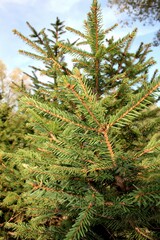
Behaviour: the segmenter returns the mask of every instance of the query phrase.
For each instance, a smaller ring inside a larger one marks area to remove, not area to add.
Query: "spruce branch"
[[[127,42],[125,47],[123,51],[124,56],[126,56],[126,54],[127,54],[132,43],[134,39],[133,37],[130,37]],[[122,67],[123,62],[122,60],[119,64],[118,69],[118,73],[119,73]],[[134,61],[136,59],[133,59],[133,63]]]
[[[25,42],[27,43],[25,44],[27,44],[32,47],[32,48],[45,56],[47,56],[47,55],[46,51],[41,48],[35,43],[26,37],[15,29],[14,28],[13,33],[18,36]]]
[[[139,228],[140,227],[135,227],[135,229],[139,234],[147,239],[151,240],[155,240],[153,238],[148,235],[146,234],[148,233],[143,232],[145,231]]]
[[[91,110],[87,105],[84,100],[85,99],[81,99],[83,98],[77,93],[79,92],[76,92],[75,88],[74,90],[75,86],[73,85],[67,84],[66,88],[67,87],[70,91],[71,89],[71,91],[80,102],[81,102],[84,107],[88,112],[92,118],[96,123],[99,127],[101,125],[97,119],[94,114]]]
[[[113,167],[116,167],[115,157],[114,154],[111,143],[110,143],[108,135],[107,130],[105,130],[101,133],[103,133],[106,143],[108,149],[110,153],[111,158],[113,163]]]
[[[140,154],[136,155],[134,159],[137,159],[145,154],[153,152],[153,150],[158,148],[159,146],[160,148],[160,144],[156,144],[156,145],[148,149],[146,149],[142,152]]]
[[[96,60],[95,63],[95,71],[96,69],[95,74],[96,72],[95,77],[95,82],[96,82],[95,86],[95,90],[97,94],[98,97],[99,87],[99,60]]]
[[[99,28],[99,23],[97,18],[98,13],[97,11],[99,10],[97,6],[96,5],[94,6],[93,4],[92,8],[94,16],[95,26],[95,30],[94,28],[95,32],[95,53],[97,53],[99,48],[99,31],[98,26]],[[96,93],[100,92],[99,91],[99,61],[97,58],[95,61],[95,83],[96,87],[95,85]]]
[[[50,140],[58,143],[58,144],[61,143],[63,143],[59,141],[54,134],[50,132],[49,134],[50,138]]]
[[[114,24],[113,26],[109,28],[104,31],[104,34],[106,34],[115,29],[118,25],[119,24]]]
[[[23,50],[19,50],[19,53],[23,55],[27,56],[33,59],[36,59],[42,61],[46,61],[49,59],[45,56],[43,56],[28,52]]]
[[[85,95],[85,97],[87,97],[91,104],[92,100],[92,98],[90,96],[88,92],[87,86],[85,85],[84,78],[80,73],[78,69],[75,69],[74,71],[74,75],[70,75],[74,78],[75,78],[76,81],[77,79],[81,87],[82,88]]]
[[[54,58],[53,57],[51,58],[47,58],[47,60],[53,62],[53,64],[59,68],[61,70],[63,70],[66,75],[70,75],[71,73],[71,72],[68,68],[63,66],[63,64],[62,64]],[[46,71],[47,72],[48,71],[49,72],[53,70],[51,69]]]
[[[58,112],[60,113],[60,111],[57,112],[56,109],[54,109],[50,110],[46,108],[46,104],[43,108],[43,104],[41,104],[37,102],[35,102],[31,99],[28,99],[24,100],[28,106],[33,107],[38,110],[42,113],[46,114],[59,119],[67,123],[69,123],[79,127],[85,130],[94,131],[99,131],[95,128],[91,128],[87,126],[81,124],[77,122],[75,122],[69,118],[67,117],[69,116],[65,116],[64,112],[60,114],[58,114]],[[53,111],[54,110],[54,113]]]
[[[130,220],[129,222],[133,229],[139,234],[145,238],[145,239],[154,240],[152,237],[147,234],[147,232],[143,232],[146,230],[144,229],[142,229],[136,226],[133,221]]]
[[[157,150],[160,149],[160,143],[159,136],[160,138],[160,133],[157,133],[151,137],[150,140],[147,145],[146,145],[144,149],[141,153],[137,154],[135,154],[135,158],[133,159],[136,159],[144,155],[145,154],[146,154],[154,152],[155,149],[155,152],[157,148]]]
[[[88,62],[84,62],[84,61],[77,58],[74,58],[73,57],[72,62],[76,63],[82,67],[83,68],[88,67]]]
[[[156,69],[153,74],[152,79],[151,77],[151,81],[152,83],[155,79],[158,72],[158,69]]]
[[[70,52],[75,55],[89,58],[94,58],[94,56],[90,53],[89,53],[86,51],[84,51],[79,48],[79,49],[75,47],[72,46],[72,48],[69,44],[65,43],[67,44],[60,42],[58,42],[58,46],[62,48],[63,49],[68,50],[66,51]]]
[[[71,71],[67,68],[63,66],[63,65],[58,62],[60,61],[58,61],[52,57],[53,58],[49,58],[46,56],[42,56],[32,53],[22,50],[19,50],[20,55],[21,54],[32,58],[35,59],[46,62],[51,63],[52,63],[56,66],[59,67],[57,68],[62,70],[67,74],[65,75],[70,75],[71,73]],[[53,70],[50,70],[52,69],[44,71],[46,73]]]
[[[100,47],[102,46],[105,35],[103,30],[102,29],[101,25],[102,20],[100,7],[97,1],[93,1],[91,8],[91,10],[88,14],[88,21],[85,22],[86,29],[88,42],[91,48],[92,52],[95,57],[94,62],[94,66],[95,70],[94,73],[95,87],[94,91],[97,95],[98,98],[99,92],[99,85],[100,67],[100,62],[98,54],[100,51]]]
[[[86,176],[86,170],[81,168],[75,167],[68,167],[68,166],[66,167],[62,165],[57,165],[53,164],[51,167],[52,171],[53,169],[53,175],[54,173],[55,172],[61,174],[67,174],[69,176],[73,176],[71,175],[75,176],[76,174],[77,178],[79,176]]]
[[[121,116],[118,112],[117,117],[115,116],[114,120],[109,125],[110,127],[116,125],[114,124],[119,124],[120,120],[124,120],[123,119],[129,122],[131,121],[127,119],[124,118],[128,115],[133,111],[145,100],[146,100],[147,97],[153,93],[156,89],[160,87],[160,82],[156,82],[152,85],[154,86],[142,97],[133,105],[123,113],[122,114]],[[133,120],[134,116],[134,115],[131,114],[130,117],[132,117]],[[126,106],[125,108],[127,108]],[[138,115],[138,112],[137,113]]]
[[[76,43],[76,46],[87,45],[88,45],[87,39],[86,41],[83,41]],[[72,61],[73,61],[73,60],[72,59]]]
[[[56,57],[54,54],[54,53],[51,46],[50,47],[50,42],[46,33],[44,32],[46,31],[41,31],[41,34],[45,42],[45,47],[47,51],[47,57],[52,57],[50,58]]]
[[[78,35],[83,38],[86,39],[86,35],[82,33],[82,32],[75,29],[71,27],[68,27],[67,25],[66,29],[71,32],[76,34],[77,35]]]
[[[39,151],[44,152],[53,153],[53,150],[58,156],[58,153],[63,153],[64,154],[67,152],[63,149],[65,148],[60,148],[58,144],[58,146],[53,144],[51,145],[49,145],[47,149],[45,148],[37,148]]]
[[[37,148],[37,150],[38,150],[45,153],[50,153],[52,152],[48,150],[43,148]]]
[[[91,221],[93,217],[94,212],[92,208],[93,204],[91,203],[90,202],[86,209],[82,210],[82,211],[79,215],[77,219],[76,219],[74,224],[70,230],[67,234],[65,238],[65,240],[80,240],[83,236],[84,238],[86,234],[90,225],[91,225]]]
[[[48,187],[42,184],[42,183],[41,181],[39,185],[32,183],[30,183],[33,187],[34,192],[37,193],[39,189],[40,190],[43,190],[47,192],[55,193],[55,198],[57,197],[56,194],[61,194],[61,197],[68,198],[70,200],[75,200],[76,197],[77,199],[77,200],[81,198],[84,198],[79,195],[68,193],[67,192],[62,190],[58,190],[53,188]]]
[[[54,173],[54,175],[52,172],[48,171],[43,171],[35,169],[31,169],[31,167],[29,170],[31,174],[36,175],[41,175],[46,177],[46,176],[50,178],[50,179],[54,181],[61,180],[61,181],[64,180],[68,180],[68,175],[64,175],[57,173],[58,174]],[[28,183],[33,187],[36,185],[33,183]]]
[[[128,34],[124,37],[116,42],[109,45],[106,50],[107,53],[113,50],[119,46],[120,46],[126,42],[127,41],[129,40],[127,39],[133,39],[135,36],[137,32],[137,30],[136,28],[133,32],[132,30],[132,33]]]
[[[143,53],[140,58],[140,60],[142,63],[145,59],[147,53],[151,52],[150,47],[151,49],[151,44],[147,44],[143,47],[145,48]]]
[[[124,49],[124,55],[125,53],[125,56],[128,51],[132,43],[136,32],[137,32],[137,28],[132,32],[134,32],[133,35],[133,37],[130,37],[127,42],[126,47]],[[131,34],[131,36],[132,36],[132,35]]]
[[[36,33],[38,32],[33,28],[29,22],[26,22],[26,23],[33,33],[34,34],[29,36],[33,37],[37,37],[38,39],[38,41],[42,46],[44,43],[41,37],[40,38],[40,33]],[[37,41],[36,40],[36,42],[37,42]]]

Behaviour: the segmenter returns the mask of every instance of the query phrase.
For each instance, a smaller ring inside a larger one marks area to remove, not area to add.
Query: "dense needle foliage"
[[[155,72],[153,77],[149,78],[148,69],[155,63],[152,58],[146,60],[146,55],[150,50],[150,46],[141,44],[135,53],[130,52],[130,46],[136,34],[136,30],[116,42],[106,34],[115,27],[105,30],[102,26],[102,19],[100,7],[97,0],[93,0],[90,11],[84,24],[84,33],[68,26],[67,30],[74,33],[82,39],[72,45],[68,42],[56,41],[60,53],[73,55],[74,68],[70,71],[64,63],[53,54],[48,57],[48,49],[52,49],[49,41],[47,50],[40,42],[25,37],[16,30],[13,31],[35,50],[37,54],[24,51],[19,51],[23,54],[43,61],[46,68],[39,71],[47,75],[57,68],[56,83],[52,89],[41,89],[45,97],[41,98],[37,95],[31,96],[27,94],[21,100],[23,109],[32,117],[32,126],[34,130],[34,134],[28,136],[32,142],[32,147],[28,149],[20,149],[16,154],[10,157],[16,164],[21,173],[21,179],[24,183],[24,190],[14,200],[17,204],[11,206],[20,213],[16,220],[6,222],[5,227],[9,229],[13,237],[20,239],[38,239],[42,240],[53,239],[77,240],[84,239],[134,239],[156,239],[160,238],[159,229],[160,218],[159,203],[160,197],[159,173],[160,141],[159,126],[160,118],[159,109],[156,105],[160,81]],[[2,205],[8,204],[9,199],[5,198]]]

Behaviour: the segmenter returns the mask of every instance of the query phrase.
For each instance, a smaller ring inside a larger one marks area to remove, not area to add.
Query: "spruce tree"
[[[1,164],[0,171],[0,192],[1,190],[0,199],[2,204],[0,206],[1,207],[0,214],[0,227],[1,225],[0,239],[12,239],[12,232],[5,229],[5,222],[11,222],[9,221],[17,222],[21,217],[21,213],[19,213],[17,206],[16,208],[19,193],[27,191],[26,190],[24,185],[24,181],[21,175],[21,169],[17,167],[14,158],[12,159],[11,157],[18,148],[25,148],[29,149],[30,141],[27,137],[27,133],[31,133],[32,129],[29,120],[29,115],[27,115],[22,111],[18,110],[18,97],[28,89],[25,88],[26,82],[23,82],[23,78],[25,81],[27,75],[32,81],[32,94],[33,94],[42,100],[45,99],[50,101],[49,96],[49,92],[45,92],[52,89],[56,82],[56,71],[52,69],[52,74],[54,71],[54,75],[50,83],[41,82],[36,75],[36,73],[39,69],[33,66],[32,65],[33,70],[32,75],[26,73],[22,75],[22,80],[20,85],[18,81],[19,77],[19,73],[16,69],[12,72],[11,76],[12,80],[12,87],[16,95],[16,99],[10,99],[6,96],[8,92],[3,86],[6,86],[5,82],[7,77],[4,71],[6,68],[2,61],[1,64],[1,80],[2,84],[1,88],[0,111],[0,160]],[[57,45],[57,41],[60,40],[60,36],[64,33],[63,29],[64,27],[63,23],[57,18],[55,23],[51,23],[54,29],[48,29],[48,31],[52,32],[52,40],[45,34],[43,29],[38,33],[27,21],[27,24],[30,28],[32,30],[32,34],[30,36],[37,44],[43,45],[44,49],[47,49],[49,43],[52,50],[52,54],[62,63],[64,59],[62,52]],[[48,48],[48,55],[50,51]],[[13,108],[17,105],[16,109]],[[12,103],[12,106],[8,103]],[[28,95],[30,93],[27,91]]]
[[[7,72],[4,72],[2,66],[6,66],[1,61],[1,83],[0,90],[1,94],[0,105],[0,239],[13,239],[10,234],[9,235],[4,227],[5,222],[12,220],[10,219],[18,220],[15,217],[18,213],[14,210],[12,206],[15,205],[19,194],[23,191],[23,180],[21,180],[21,172],[17,169],[15,161],[10,158],[19,148],[25,148],[29,147],[29,142],[25,137],[27,133],[32,133],[32,129],[28,125],[29,121],[29,117],[23,112],[18,111],[17,107],[18,103],[18,97],[21,93],[16,91],[15,86],[17,85],[24,90],[23,79],[29,80],[22,74],[19,69],[14,69],[10,75],[7,75]],[[22,77],[22,84],[20,84],[20,77]],[[12,80],[12,85],[10,84]],[[12,88],[14,84],[14,89]]]
[[[69,27],[67,29],[83,39],[74,46],[65,42],[57,42],[58,46],[66,53],[72,54],[75,65],[74,70],[67,70],[64,74],[62,63],[54,56],[48,57],[47,51],[14,29],[14,33],[18,35],[36,50],[38,54],[22,51],[21,53],[43,61],[51,67],[46,69],[46,74],[52,69],[58,68],[57,86],[50,93],[51,101],[45,101],[33,96],[26,95],[21,101],[24,109],[32,116],[34,134],[29,136],[32,140],[32,149],[20,149],[13,158],[20,169],[26,191],[20,194],[16,207],[22,216],[16,223],[11,221],[5,224],[12,231],[12,235],[20,239],[63,239],[67,240],[94,239],[158,239],[160,218],[159,205],[159,155],[160,144],[159,125],[159,109],[156,105],[158,90],[160,86],[160,81],[155,72],[153,77],[149,78],[148,69],[155,63],[152,58],[146,60],[146,54],[150,51],[149,46],[141,44],[136,53],[131,53],[129,49],[137,30],[117,41],[107,37],[107,33],[115,27],[106,30],[102,29],[102,19],[100,7],[97,0],[93,0],[90,11],[84,24],[85,29],[84,33]],[[87,45],[89,50],[82,50],[81,45]]]
[[[25,136],[28,133],[32,133],[32,129],[28,125],[29,121],[28,116],[21,112],[15,112],[12,107],[8,106],[7,103],[0,103],[0,229],[1,227],[0,235],[0,239],[12,239],[10,234],[9,236],[4,226],[6,222],[13,218],[15,221],[18,219],[14,217],[19,213],[12,207],[16,205],[16,202],[19,197],[19,193],[23,192],[23,186],[24,182],[21,178],[21,173],[17,167],[15,161],[11,158],[18,148],[28,148],[30,143]]]
[[[50,99],[49,96],[49,89],[51,90],[57,86],[57,79],[60,74],[66,74],[67,70],[66,65],[67,67],[67,63],[65,61],[64,51],[59,47],[58,42],[62,42],[64,41],[62,37],[65,33],[65,26],[63,21],[61,21],[57,16],[55,23],[51,23],[51,28],[47,29],[48,33],[44,27],[41,31],[37,32],[35,28],[28,22],[27,23],[28,26],[32,32],[33,33],[28,36],[30,36],[30,40],[25,38],[21,34],[21,37],[32,44],[31,41],[37,45],[37,46],[41,47],[47,56],[48,59],[53,59],[60,63],[61,65],[61,69],[55,65],[52,61],[43,61],[44,69],[39,68],[34,66],[30,66],[32,69],[32,75],[26,73],[32,80],[34,93],[38,92],[37,93],[38,96],[44,98],[46,101],[46,99]],[[38,74],[47,76],[49,81],[43,81],[38,79],[37,72]],[[69,41],[67,42],[71,44]],[[74,43],[73,41],[72,46]]]

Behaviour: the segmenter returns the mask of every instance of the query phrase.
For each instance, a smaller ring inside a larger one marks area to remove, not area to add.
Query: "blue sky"
[[[33,60],[23,56],[18,53],[18,49],[28,49],[24,42],[12,33],[12,29],[16,29],[22,33],[27,36],[31,33],[26,24],[26,20],[38,31],[45,27],[49,28],[51,23],[55,22],[57,16],[64,21],[67,26],[71,26],[77,29],[81,29],[83,25],[83,21],[86,17],[88,11],[92,0],[0,0],[0,59],[3,60],[10,72],[14,68],[18,67],[25,71],[30,72],[28,65],[33,65]],[[126,34],[130,32],[136,27],[138,27],[138,32],[136,40],[134,42],[133,49],[138,47],[141,42],[149,43],[152,41],[154,33],[158,30],[159,26],[158,25],[145,27],[137,21],[135,24],[130,27],[125,27],[121,28],[120,25],[112,34],[117,38],[122,37]],[[107,28],[111,27],[114,23],[118,23],[119,17],[115,13],[115,9],[108,9],[106,6],[106,0],[99,0],[100,4],[101,4],[104,18],[104,27]],[[151,54],[155,59],[157,61],[157,65],[152,69],[159,68],[160,64],[160,56],[159,58],[160,47],[156,48],[153,48],[153,52]],[[34,63],[38,64],[37,61]]]

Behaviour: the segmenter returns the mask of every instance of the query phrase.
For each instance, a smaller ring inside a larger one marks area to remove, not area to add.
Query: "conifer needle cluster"
[[[84,32],[68,27],[67,30],[73,33],[80,39],[72,44],[70,42],[57,40],[55,44],[57,54],[53,54],[55,50],[53,43],[44,32],[40,34],[35,33],[36,41],[24,36],[16,30],[13,31],[36,51],[34,53],[20,50],[22,54],[44,62],[45,69],[38,70],[53,78],[52,88],[44,90],[44,87],[40,87],[40,91],[48,98],[42,98],[37,95],[26,94],[21,100],[22,106],[31,117],[34,134],[28,136],[33,146],[29,149],[21,149],[12,157],[21,173],[21,177],[24,182],[24,189],[15,200],[16,204],[11,204],[15,211],[19,211],[20,217],[15,221],[9,221],[5,225],[17,239],[38,239],[42,240],[53,239],[76,240],[128,239],[132,240],[159,239],[160,213],[159,209],[160,195],[159,175],[160,139],[159,129],[160,115],[156,102],[159,96],[160,78],[155,71],[153,77],[149,77],[148,70],[156,62],[151,58],[147,59],[146,55],[150,50],[150,45],[141,44],[135,53],[130,52],[130,47],[136,35],[136,30],[117,41],[107,35],[116,25],[107,30],[103,29],[101,9],[97,0],[93,0],[90,11],[84,24]],[[74,67],[70,70],[62,60],[62,57],[69,53],[73,58]],[[8,204],[5,198],[3,205]],[[44,36],[42,42],[40,36]]]

